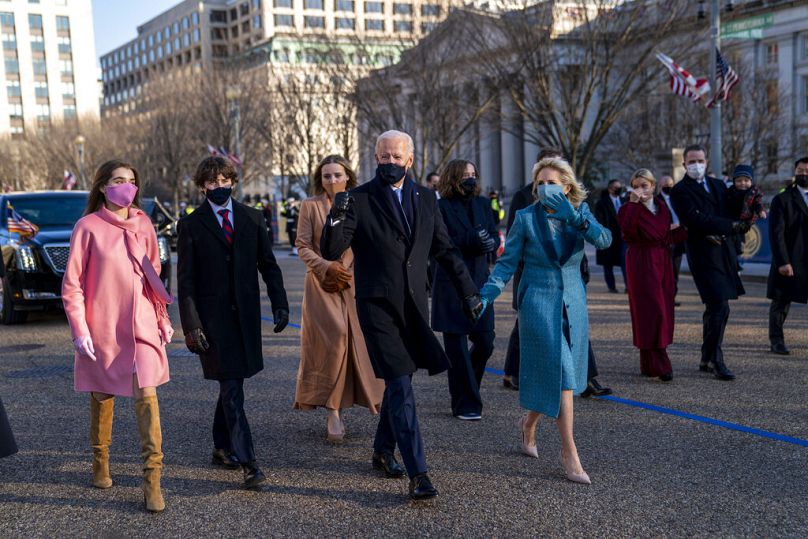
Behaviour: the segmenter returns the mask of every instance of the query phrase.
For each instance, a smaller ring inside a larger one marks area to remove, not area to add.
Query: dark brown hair
[[[139,175],[137,171],[132,165],[120,160],[111,160],[104,163],[96,170],[88,198],[88,203],[84,213],[84,216],[99,210],[106,200],[100,189],[106,185],[112,177],[112,173],[119,168],[124,168],[129,170],[133,173],[136,185],[138,190],[133,201],[132,206],[138,208],[140,207],[141,193],[141,185]]]
[[[703,152],[706,157],[707,153],[703,146],[699,144],[693,144],[686,146],[683,152],[683,161],[687,162],[686,161],[688,152]]]
[[[326,157],[318,164],[311,181],[310,191],[312,196],[316,196],[324,194],[325,190],[322,183],[322,171],[323,167],[329,164],[337,164],[343,167],[347,176],[346,190],[350,190],[358,185],[357,177],[349,162],[341,155],[334,154]]]
[[[236,168],[229,159],[219,156],[211,156],[202,160],[198,166],[193,179],[195,185],[200,188],[203,188],[205,183],[209,181],[215,181],[220,174],[226,179],[230,179],[234,183],[238,183],[238,176]]]
[[[443,170],[438,185],[438,190],[441,197],[450,199],[456,196],[463,196],[464,192],[460,186],[466,166],[470,164],[474,168],[477,181],[477,186],[473,196],[479,196],[481,190],[480,188],[481,180],[477,166],[471,161],[460,159],[456,159],[449,162]]]
[[[538,162],[547,158],[563,158],[562,151],[555,147],[542,147],[537,155],[536,162]]]

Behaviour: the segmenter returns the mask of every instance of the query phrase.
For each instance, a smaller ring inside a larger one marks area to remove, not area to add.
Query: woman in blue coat
[[[561,461],[568,480],[588,484],[590,480],[580,463],[573,437],[573,394],[580,394],[587,386],[588,320],[585,288],[579,270],[586,240],[600,250],[608,247],[612,239],[611,232],[597,222],[585,202],[586,191],[577,180],[570,165],[562,159],[548,158],[536,164],[533,171],[534,193],[538,202],[518,212],[506,241],[504,252],[481,293],[484,304],[488,305],[499,295],[521,262],[525,266],[517,294],[521,359],[520,368],[520,405],[529,411],[520,421],[523,453],[538,457],[535,439],[536,427],[542,414],[555,418],[562,443]]]
[[[473,324],[463,313],[461,299],[448,275],[442,267],[438,266],[432,288],[432,330],[443,332],[444,347],[451,364],[448,375],[452,412],[455,417],[462,420],[481,420],[482,405],[480,387],[486,364],[493,351],[494,339],[494,316],[493,309],[487,311]],[[452,241],[462,254],[464,262],[476,286],[481,287],[489,276],[488,255],[498,249],[500,242],[489,199],[480,196],[480,180],[476,166],[471,162],[459,159],[449,162],[440,178],[438,187],[441,198],[438,203],[441,214]]]

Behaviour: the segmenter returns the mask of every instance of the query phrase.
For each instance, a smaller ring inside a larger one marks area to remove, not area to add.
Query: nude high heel
[[[339,443],[343,442],[345,431],[341,418],[329,414],[327,418],[327,441],[333,443]],[[333,417],[335,420],[331,421]]]
[[[591,485],[591,481],[587,473],[582,469],[581,473],[572,472],[567,469],[566,462],[563,451],[562,451],[560,455],[562,467],[564,470],[566,478],[570,481],[575,483]]]
[[[517,423],[517,427],[519,428],[521,441],[521,451],[526,455],[531,457],[538,458],[537,448],[534,437],[534,444],[531,446],[527,437],[524,427],[526,416],[523,416]]]

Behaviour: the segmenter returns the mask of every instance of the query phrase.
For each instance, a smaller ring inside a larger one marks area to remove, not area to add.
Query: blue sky
[[[94,28],[96,50],[97,58],[137,36],[137,26],[138,26],[180,2],[182,0],[92,0]]]

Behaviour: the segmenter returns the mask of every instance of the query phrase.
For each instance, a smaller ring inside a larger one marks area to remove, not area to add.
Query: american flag
[[[10,202],[6,206],[7,216],[7,227],[10,232],[15,232],[19,234],[23,237],[36,235],[39,231],[39,227],[29,221],[16,212]]]
[[[62,189],[65,190],[72,190],[75,186],[77,182],[75,175],[70,171],[66,170],[64,171]]]
[[[673,93],[677,95],[685,96],[695,101],[699,101],[704,95],[710,91],[710,86],[707,78],[697,78],[692,75],[686,70],[680,66],[669,57],[661,53],[657,53],[656,57],[667,68],[670,75],[670,86]]]
[[[713,107],[719,100],[725,101],[729,99],[730,90],[741,80],[738,75],[729,65],[724,59],[719,50],[716,48],[716,84],[718,88],[714,95],[710,99],[706,105],[709,108]]]

